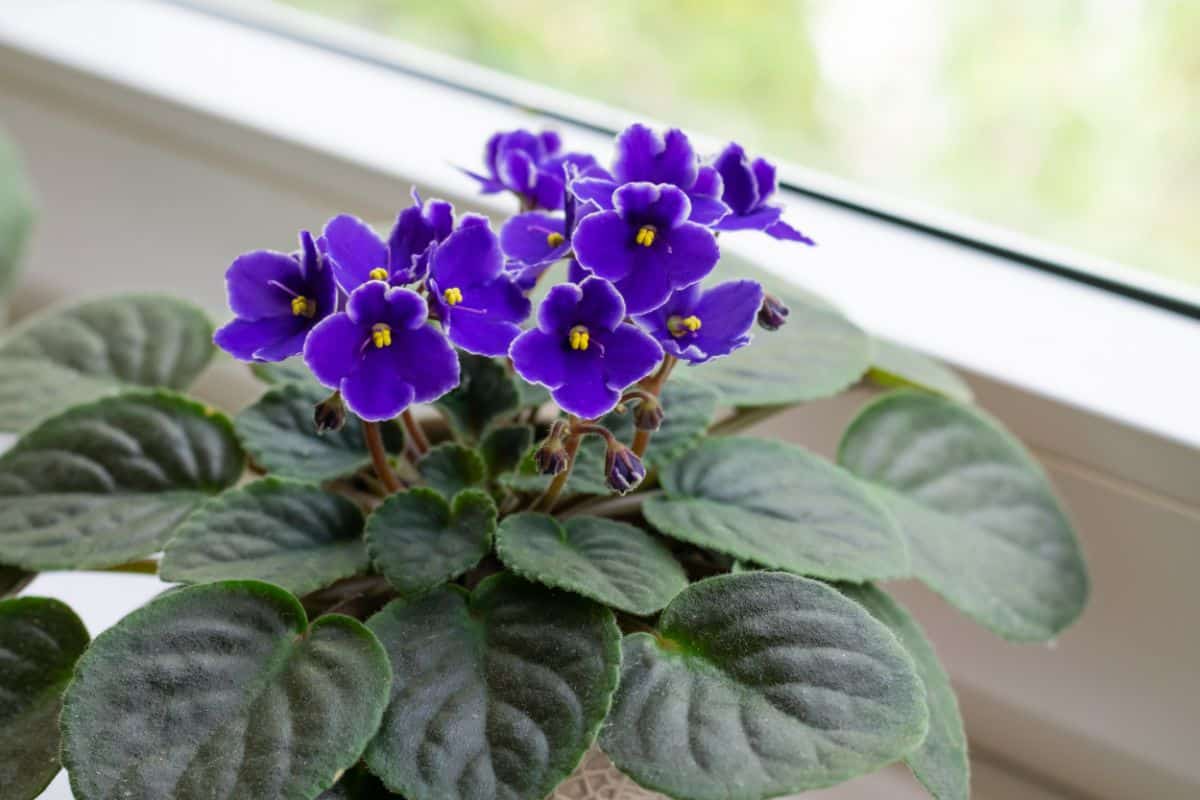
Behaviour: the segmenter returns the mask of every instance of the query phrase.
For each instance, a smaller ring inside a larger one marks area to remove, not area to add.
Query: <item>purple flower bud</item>
[[[346,420],[346,409],[340,391],[335,391],[330,397],[315,406],[314,413],[314,423],[317,432],[322,434],[331,431],[335,432],[341,430]]]
[[[534,453],[534,462],[539,473],[543,475],[557,475],[568,468],[568,455],[561,438],[552,434],[541,445]]]
[[[607,483],[616,492],[623,495],[637,486],[645,478],[646,470],[640,458],[629,448],[618,442],[612,441],[606,453],[605,467]]]
[[[648,393],[640,398],[633,412],[633,418],[635,426],[638,430],[642,430],[654,432],[659,430],[665,417],[665,413],[661,401]]]
[[[777,330],[784,325],[790,312],[789,308],[778,298],[770,294],[765,294],[757,316],[758,325],[766,330],[771,331]]]

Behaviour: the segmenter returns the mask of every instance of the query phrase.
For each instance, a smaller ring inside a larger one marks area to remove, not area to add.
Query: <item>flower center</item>
[[[673,315],[668,318],[667,323],[668,330],[672,336],[678,338],[689,333],[693,333],[701,328],[701,319],[693,314],[686,317],[681,317],[677,315]]]
[[[369,279],[383,281],[387,281],[389,277],[388,271],[382,267],[378,267],[371,270],[368,275]]]
[[[642,226],[638,231],[636,235],[635,242],[640,245],[645,247],[649,247],[654,243],[657,233],[657,229],[652,225],[647,225]]]
[[[556,248],[560,246],[565,242],[565,238],[563,234],[556,232],[551,232],[546,236],[547,245],[552,248]]]
[[[443,298],[446,303],[451,306],[457,305],[463,301],[463,295],[460,289],[456,287],[452,287],[446,289],[443,293]]]
[[[380,349],[392,345],[391,327],[385,323],[377,323],[372,326],[372,340],[376,348]]]
[[[585,351],[589,348],[590,340],[588,329],[582,325],[577,325],[569,330],[569,342],[571,349],[579,351]]]
[[[291,303],[292,312],[294,316],[304,316],[311,319],[315,314],[317,309],[315,301],[309,299],[298,295],[292,298]]]

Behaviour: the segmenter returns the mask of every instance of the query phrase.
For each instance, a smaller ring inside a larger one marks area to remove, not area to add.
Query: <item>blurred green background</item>
[[[1200,286],[1200,0],[608,0],[601,2],[523,0],[283,0],[394,37],[719,137],[736,138],[749,148],[935,207],[941,207],[1189,284]]]

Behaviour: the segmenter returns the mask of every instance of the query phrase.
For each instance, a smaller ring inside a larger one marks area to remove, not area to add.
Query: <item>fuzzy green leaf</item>
[[[876,338],[874,362],[867,377],[876,384],[885,387],[906,387],[941,395],[965,403],[973,401],[973,393],[969,385],[955,372],[940,362],[922,353],[886,339]]]
[[[560,522],[547,514],[522,513],[505,518],[499,527],[496,538],[497,555],[511,569],[524,577],[554,588],[564,589],[636,615],[650,615],[665,607],[670,600],[687,586],[687,577],[668,549],[647,533],[631,525],[598,517],[578,516]]]
[[[869,336],[826,301],[796,287],[786,286],[783,280],[739,259],[726,256],[720,263],[714,276],[723,280],[738,278],[754,278],[788,305],[791,312],[784,327],[772,332],[755,328],[753,342],[730,355],[698,367],[705,383],[717,392],[723,404],[738,406],[775,405],[801,403],[834,395],[857,382],[870,366],[873,353],[873,344]]]
[[[11,140],[0,131],[0,301],[12,290],[17,280],[34,219],[33,198],[20,158]],[[4,316],[0,309],[0,317]]]
[[[378,726],[391,688],[388,656],[370,631],[352,618],[329,614],[308,625],[302,607],[292,595],[270,584],[252,581],[230,581],[183,588],[163,595],[99,636],[80,662],[63,709],[63,756],[77,800],[129,797],[162,800],[315,798],[355,763]]]
[[[851,475],[801,448],[781,442],[737,437],[708,440],[665,468],[659,477],[667,495],[649,499],[642,509],[649,523],[671,537],[762,565],[825,578],[857,581],[906,575],[909,569],[904,543],[886,511]]]
[[[320,386],[301,357],[296,356],[279,362],[253,362],[249,364],[250,371],[260,380],[268,384],[275,385],[293,383],[308,384],[314,386]],[[329,395],[329,390],[324,390],[325,394]]]
[[[203,503],[182,523],[166,547],[158,573],[166,581],[197,583],[228,579],[253,579],[272,582],[297,594],[309,593],[367,569],[368,561],[363,535],[364,519],[358,508],[345,498],[308,484],[267,478],[237,489],[227,491]]]
[[[0,342],[0,365],[6,376],[5,388],[0,391],[0,430],[21,431],[76,404],[91,401],[131,386],[185,389],[208,363],[214,351],[211,324],[200,308],[168,296],[146,295],[120,295],[44,312],[20,324]]]
[[[527,425],[514,425],[494,428],[485,435],[481,440],[479,449],[487,468],[488,480],[495,480],[517,468],[521,461],[532,445],[534,433],[533,428]]]
[[[410,595],[426,591],[462,574],[477,564],[490,551],[497,518],[496,506],[485,492],[475,489],[466,489],[455,495],[451,503],[434,490],[418,487],[407,492],[392,495],[367,519],[366,536],[372,561],[392,585],[403,594]]]
[[[495,421],[516,411],[520,403],[520,395],[516,382],[502,362],[492,358],[459,352],[461,382],[455,389],[435,401],[435,405],[445,413],[455,433],[470,442],[478,441],[488,427]]]
[[[349,414],[342,430],[322,433],[316,431],[313,419],[315,406],[329,397],[330,391],[313,382],[297,384],[281,384],[270,389],[254,404],[236,416],[235,425],[239,437],[253,461],[274,474],[314,482],[329,480],[351,474],[370,463],[361,421]],[[396,423],[385,423],[381,426],[389,452],[400,452],[403,448],[403,434]]]
[[[866,608],[874,617],[890,629],[914,660],[917,672],[925,686],[930,719],[929,732],[922,744],[904,757],[914,774],[936,800],[970,800],[970,779],[966,735],[954,690],[932,646],[915,620],[891,597],[877,587],[866,584],[839,586],[843,593]]]
[[[601,748],[621,770],[645,787],[687,800],[756,800],[828,786],[874,770],[906,754],[924,739],[928,722],[923,688],[912,662],[891,633],[862,608],[825,584],[783,573],[753,572],[706,579],[687,588],[663,611],[657,636],[639,632],[624,637],[621,684],[601,737]]]
[[[417,465],[420,475],[429,486],[447,498],[451,498],[464,489],[482,486],[487,479],[487,465],[479,451],[453,443],[444,443],[433,448],[421,458]]]
[[[487,579],[470,595],[457,587],[444,587],[408,602],[395,600],[367,622],[391,655],[394,672],[392,699],[379,734],[365,753],[368,766],[392,790],[412,800],[542,800],[578,765],[607,713],[618,676],[620,659],[619,632],[610,611],[575,595],[554,592],[503,574]]]
[[[83,624],[70,608],[55,599],[25,597],[0,601],[0,795],[6,800],[30,800],[38,796],[59,770],[60,729],[59,720],[63,692],[70,681],[75,663],[88,644],[89,636]]]
[[[134,392],[78,406],[44,422],[21,438],[0,460],[0,562],[33,570],[104,567],[141,557],[159,550],[177,524],[202,500],[232,485],[241,475],[244,459],[228,418],[185,398],[165,392]]]
[[[866,406],[847,429],[840,446],[839,463],[870,484],[892,514],[908,542],[914,574],[966,614],[1003,637],[1021,641],[1045,640],[1054,636],[1080,616],[1088,594],[1088,575],[1075,534],[1043,471],[1014,438],[981,412],[946,399],[902,390],[885,396]]]

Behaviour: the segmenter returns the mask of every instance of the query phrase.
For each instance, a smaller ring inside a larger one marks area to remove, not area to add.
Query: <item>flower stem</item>
[[[364,422],[365,438],[375,472],[389,493],[399,492],[403,488],[391,467],[385,450],[381,432],[378,422]]]
[[[583,434],[572,430],[568,435],[564,444],[567,460],[566,468],[555,476],[545,491],[531,505],[530,510],[550,512],[558,498],[568,479],[573,467],[582,439]]]
[[[640,492],[622,496],[601,498],[579,504],[570,508],[558,516],[563,519],[585,514],[593,516],[605,516],[612,517],[621,516],[631,511],[639,510],[644,502],[651,497],[662,494],[661,489],[650,492]]]
[[[665,383],[678,359],[668,354],[664,358],[662,365],[654,375],[640,384],[641,389],[657,398],[658,398]],[[644,457],[652,432],[648,430],[637,429],[631,447],[635,455],[640,458]]]
[[[428,452],[430,448],[430,444],[423,430],[412,413],[411,409],[406,409],[402,414],[402,419],[405,429],[415,448],[418,455],[423,455]]]
[[[158,562],[153,559],[141,559],[121,564],[103,568],[96,571],[139,574],[156,575],[158,571]]]

